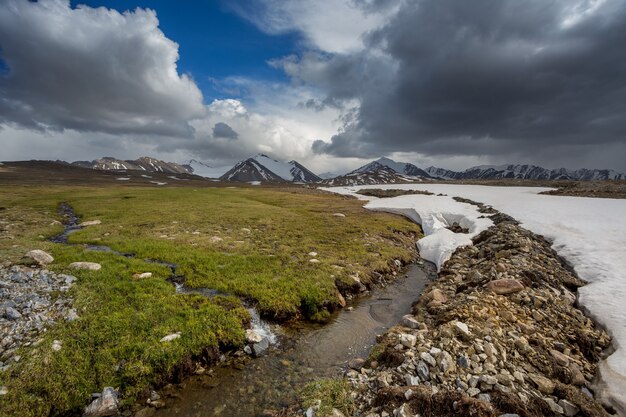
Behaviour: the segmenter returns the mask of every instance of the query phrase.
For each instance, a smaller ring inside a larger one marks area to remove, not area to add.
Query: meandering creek
[[[250,308],[254,329],[273,343],[265,356],[249,360],[245,366],[217,366],[206,375],[191,377],[174,389],[166,400],[166,407],[157,410],[156,416],[204,417],[209,416],[258,416],[268,409],[278,409],[292,404],[297,398],[298,388],[315,379],[341,375],[345,370],[349,361],[356,358],[367,357],[378,336],[401,320],[402,316],[410,312],[411,304],[417,300],[424,287],[437,276],[434,265],[425,263],[411,265],[390,284],[354,301],[349,308],[335,312],[328,324],[300,323],[284,326],[267,323],[259,318],[255,310]],[[65,205],[61,207],[67,220],[64,233],[50,240],[66,245],[68,235],[81,228],[78,224],[78,219],[69,206]],[[178,292],[193,292],[211,296],[215,294],[209,289],[194,289],[184,286],[182,277],[176,277],[176,266],[152,260],[168,266],[172,269],[172,278]],[[115,251],[105,246],[84,245],[87,249],[112,252],[122,256],[134,256]]]

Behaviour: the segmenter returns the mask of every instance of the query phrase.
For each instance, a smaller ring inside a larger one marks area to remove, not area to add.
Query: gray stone
[[[464,356],[459,356],[458,360],[457,358],[457,363],[459,367],[465,369],[469,367],[469,363],[468,359]]]
[[[408,348],[411,348],[415,346],[416,342],[416,336],[415,336],[411,334],[401,333],[400,335],[399,333],[398,341],[404,346]]]
[[[549,406],[552,411],[559,414],[563,414],[564,412],[563,408],[555,402],[552,398],[547,397],[543,399]]]
[[[401,323],[402,326],[407,327],[413,329],[419,329],[420,325],[420,324],[411,314],[403,316]]]
[[[569,417],[574,417],[580,410],[576,405],[565,399],[561,399],[558,403],[558,404],[563,410],[565,415]]]
[[[495,385],[498,381],[496,378],[496,377],[489,375],[481,375],[479,379],[480,381],[481,382],[490,385]]]
[[[7,319],[12,321],[19,320],[22,316],[22,314],[14,308],[12,307],[6,307],[4,310],[3,316]]]
[[[247,342],[252,344],[261,342],[263,338],[258,332],[253,329],[247,329],[246,332],[246,340]]]
[[[97,263],[91,262],[74,262],[69,265],[70,268],[75,269],[80,269],[93,271],[97,271],[101,269],[101,265]]]
[[[49,264],[53,262],[55,260],[54,259],[51,255],[46,252],[42,250],[35,249],[30,251],[26,254],[27,257],[33,260],[40,265],[44,266]]]
[[[417,374],[421,380],[422,380],[426,381],[430,379],[429,370],[427,365],[423,361],[419,361],[417,365]]]
[[[93,401],[85,410],[82,417],[108,417],[117,415],[119,404],[117,392],[111,387],[105,387],[101,396]]]
[[[430,366],[436,366],[436,362],[434,358],[428,353],[427,352],[423,352],[421,353],[420,354],[420,358]]]
[[[269,348],[269,342],[267,338],[263,338],[259,343],[254,343],[252,346],[252,350],[255,357],[258,357],[264,354]]]

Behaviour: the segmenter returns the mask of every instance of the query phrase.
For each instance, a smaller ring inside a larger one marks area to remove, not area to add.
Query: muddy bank
[[[412,415],[441,416],[497,416],[508,413],[521,416],[608,416],[610,411],[605,410],[593,397],[592,384],[598,361],[610,344],[609,336],[576,307],[576,289],[584,284],[557,255],[546,240],[520,227],[509,217],[496,213],[492,218],[496,224],[473,239],[474,246],[458,249],[441,269],[438,280],[428,286],[413,309],[413,320],[405,320],[385,335],[376,355],[361,369],[347,372],[359,409],[357,415],[367,416]]]

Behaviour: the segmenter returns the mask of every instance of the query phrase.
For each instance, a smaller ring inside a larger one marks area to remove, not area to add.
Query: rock
[[[570,361],[570,357],[556,350],[552,349],[551,351],[550,349],[550,353],[559,365],[563,366],[567,366],[568,365]]]
[[[267,338],[263,338],[259,343],[254,343],[252,346],[252,350],[254,357],[258,357],[264,354],[269,348],[269,342]]]
[[[344,218],[346,217],[345,214],[341,213],[333,213],[333,216],[336,217]]]
[[[430,379],[430,374],[428,366],[422,361],[419,361],[417,365],[417,374],[418,376],[421,380],[426,381]]]
[[[337,300],[339,304],[342,308],[346,306],[346,301],[343,295],[338,291],[336,293]]]
[[[457,360],[457,363],[459,367],[465,369],[469,367],[469,363],[468,359],[464,356],[459,356]]]
[[[478,400],[483,401],[488,403],[491,402],[491,397],[489,394],[485,393],[480,393],[482,394],[478,394]]]
[[[97,271],[101,269],[101,265],[97,263],[91,262],[74,262],[69,265],[70,268],[77,269],[89,270],[93,271]]]
[[[152,277],[152,273],[150,272],[145,272],[143,273],[137,273],[133,274],[133,278],[140,279],[148,278]]]
[[[568,417],[574,417],[580,410],[576,405],[565,399],[561,399],[558,403],[558,404],[563,410],[564,414]]]
[[[88,226],[100,225],[102,223],[101,220],[91,220],[89,221],[81,222],[80,225],[81,226],[85,227]]]
[[[404,333],[400,333],[398,339],[401,344],[407,348],[411,348],[415,346],[416,342],[416,336],[410,334]]]
[[[456,332],[463,337],[469,337],[471,336],[471,332],[470,332],[468,327],[467,324],[466,324],[462,322],[456,321],[453,325]]]
[[[54,340],[51,347],[53,351],[59,351],[62,349],[62,345],[60,341],[58,340]]]
[[[487,374],[479,376],[479,381],[481,382],[490,385],[494,385],[498,382],[497,378],[491,375],[485,375]]]
[[[311,263],[320,263],[320,261],[318,259],[314,258],[313,258],[308,261]]]
[[[308,255],[308,256],[312,257],[316,257],[318,254],[319,253],[312,251],[313,252],[309,252]]]
[[[74,321],[80,318],[75,309],[70,309],[67,313],[65,317],[65,320],[69,322]]]
[[[339,410],[335,408],[333,408],[330,413],[330,417],[345,417],[345,415]]]
[[[213,237],[209,238],[209,242],[214,244],[219,243],[223,241],[223,238],[216,236],[211,236]]]
[[[552,398],[547,397],[543,399],[549,406],[552,411],[559,414],[563,414],[564,412],[563,408],[555,402]]]
[[[436,366],[436,360],[427,352],[423,352],[421,353],[420,354],[420,358],[430,366],[432,366],[432,367]]]
[[[352,369],[356,369],[354,370],[360,371],[363,367],[365,363],[365,360],[361,358],[353,358],[355,359],[351,359],[348,363],[348,366]]]
[[[427,300],[429,300],[427,305],[429,306],[427,307],[435,307],[440,306],[443,304],[447,302],[447,298],[445,294],[439,289],[436,288],[432,290],[426,295]]]
[[[6,386],[0,386],[0,396],[3,396],[8,394],[8,390]]]
[[[478,395],[481,392],[480,389],[476,388],[469,388],[466,392],[470,397],[474,397]]]
[[[416,320],[414,316],[408,314],[404,316],[403,316],[401,321],[401,325],[408,328],[415,329],[419,329],[420,325],[420,322]]]
[[[117,415],[119,404],[117,392],[111,387],[106,387],[99,398],[95,399],[85,410],[82,417],[108,417]]]
[[[245,336],[246,334],[246,342],[252,344],[261,342],[263,338],[258,332],[253,329],[246,329]]]
[[[14,308],[12,307],[5,307],[4,310],[3,317],[7,319],[8,320],[14,321],[19,320],[22,316],[22,314]]]
[[[155,408],[149,407],[147,407],[140,410],[136,413],[135,413],[134,417],[153,417],[156,413],[156,412]]]
[[[536,374],[532,374],[528,377],[536,384],[539,391],[544,394],[549,395],[553,393],[556,384],[549,379],[543,376]]]
[[[402,406],[396,409],[394,409],[393,413],[394,417],[413,417],[413,413],[409,407],[408,404],[403,404]]]
[[[174,340],[180,338],[181,334],[181,332],[178,332],[164,336],[161,340],[160,338],[160,342],[169,342]]]
[[[31,259],[37,263],[42,266],[47,265],[53,262],[54,258],[49,254],[45,251],[36,249],[37,250],[32,250],[27,253],[26,257]]]
[[[412,375],[408,374],[406,375],[405,376],[405,384],[408,386],[416,386],[420,384],[420,380],[419,377]]]
[[[524,289],[523,284],[519,281],[515,279],[500,279],[488,282],[486,288],[495,293],[500,295],[504,295],[516,293]]]

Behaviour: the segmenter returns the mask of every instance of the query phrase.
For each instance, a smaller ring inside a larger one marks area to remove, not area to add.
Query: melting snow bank
[[[400,213],[422,224],[426,237],[417,242],[423,257],[434,261],[440,267],[456,248],[471,244],[470,238],[489,227],[489,220],[481,218],[475,207],[451,199],[456,196],[487,204],[521,222],[522,226],[551,240],[553,249],[572,265],[577,275],[590,283],[578,290],[578,301],[582,308],[611,333],[616,351],[599,365],[600,382],[598,391],[605,396],[604,401],[612,404],[626,415],[626,279],[626,200],[602,199],[544,195],[538,194],[548,189],[531,187],[500,187],[465,185],[428,184],[404,184],[400,185],[387,185],[329,188],[328,191],[355,196],[363,200],[369,200],[366,208]],[[447,196],[408,195],[385,199],[363,196],[355,193],[364,188],[423,190]],[[441,231],[451,219],[470,229],[470,233],[464,236]]]

